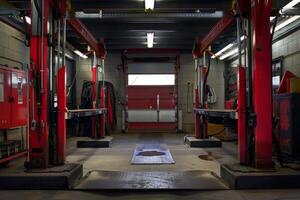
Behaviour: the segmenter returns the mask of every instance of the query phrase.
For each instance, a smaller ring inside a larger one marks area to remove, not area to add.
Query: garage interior
[[[30,0],[0,0],[0,199],[70,199],[154,199],[219,199],[230,198],[234,200],[261,199],[300,199],[300,123],[300,54],[300,0],[184,0]]]

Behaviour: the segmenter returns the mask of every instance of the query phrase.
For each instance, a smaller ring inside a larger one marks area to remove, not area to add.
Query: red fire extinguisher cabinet
[[[0,66],[0,129],[7,129],[22,126],[26,126],[27,122],[27,91],[26,93],[27,81],[26,73],[27,72],[7,67]]]

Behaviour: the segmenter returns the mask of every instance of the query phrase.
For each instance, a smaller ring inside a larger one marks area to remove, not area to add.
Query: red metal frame
[[[97,70],[96,66],[92,66],[92,71],[91,69],[92,75],[92,81],[94,84],[94,88],[96,94],[97,82]],[[96,116],[91,118],[92,126],[92,138],[96,138],[97,137],[96,134],[97,131],[96,130],[97,117]],[[92,108],[95,109],[96,107],[96,101],[97,95],[94,95],[93,98],[93,103]]]
[[[201,129],[200,116],[199,114],[195,114],[195,137],[198,139],[202,138],[201,137],[201,131],[200,133]],[[195,100],[194,104],[194,108],[197,109],[199,108],[199,91],[197,87],[194,91],[195,98],[194,102]]]
[[[254,90],[254,109],[256,118],[254,124],[255,146],[255,166],[258,168],[268,168],[272,166],[272,99],[271,66],[271,51],[272,47],[271,43],[270,22],[269,18],[270,18],[272,10],[272,0],[267,0],[263,1],[259,0],[239,0],[239,4],[242,14],[245,12],[251,12],[253,31],[253,56],[254,70],[253,74]],[[245,163],[247,158],[246,133],[247,124],[245,118],[245,85],[244,81],[245,77],[243,69],[240,68],[240,73],[239,108],[239,129],[240,159],[241,163]],[[201,42],[197,41],[194,47],[193,54],[195,58],[199,58],[217,38],[218,36],[234,22],[234,16],[230,14],[221,19]],[[234,13],[234,7],[231,13]],[[197,122],[195,125],[197,131]]]
[[[194,57],[197,58],[201,57],[202,55],[217,38],[228,28],[234,23],[234,16],[232,12],[230,12],[217,22],[217,23],[204,38],[200,41],[196,40],[195,46],[193,52]]]
[[[256,114],[256,126],[254,127],[255,139],[255,166],[258,168],[268,168],[272,167],[272,91],[271,53],[272,49],[272,45],[270,29],[270,19],[272,8],[272,0],[253,0],[251,11],[253,30],[253,58],[254,70],[253,74],[254,84],[254,110]]]
[[[98,42],[88,30],[84,24],[79,20],[75,18],[71,18],[67,20],[67,21],[70,26],[87,44],[95,51],[98,58],[103,59],[106,57],[106,50],[104,46],[104,42],[103,40],[99,42]],[[100,126],[98,132],[98,134],[100,138],[104,138],[105,136],[105,116],[103,113],[100,117]],[[101,90],[100,95],[101,102],[100,103],[100,108],[106,109],[105,108],[105,91]],[[92,71],[91,69],[92,76],[92,80],[96,85],[97,77],[97,68],[96,66],[92,66]],[[92,118],[92,123],[94,128],[92,130],[92,137],[95,138],[97,137],[96,124],[96,118]],[[96,95],[94,101],[96,102]],[[101,101],[103,100],[104,102]]]
[[[233,5],[232,9],[228,12],[226,13],[224,17],[219,20],[205,37],[200,41],[198,39],[195,41],[193,53],[194,57],[197,58],[201,57],[202,55],[217,38],[228,28],[235,22],[235,15],[237,7],[237,5]],[[247,11],[249,6],[250,0],[239,0],[239,7],[242,13],[242,14]]]
[[[22,152],[20,152],[11,156],[1,159],[0,160],[0,164],[6,164],[13,160],[23,157],[24,157],[26,156],[28,152],[26,151]]]
[[[67,67],[63,66],[58,70],[57,80],[58,86],[57,90],[58,106],[58,135],[57,142],[58,140],[57,149],[57,160],[58,164],[62,164],[65,162],[66,154],[66,122],[65,118],[66,106],[66,82],[65,78],[66,72],[66,68]]]
[[[31,85],[30,90],[30,96],[31,102],[29,108],[30,112],[30,116],[29,118],[30,122],[36,121],[37,125],[35,129],[30,129],[30,139],[29,137],[30,145],[30,161],[38,163],[39,167],[45,168],[48,164],[48,103],[48,96],[47,98],[48,90],[48,85],[47,76],[48,72],[47,61],[48,50],[47,43],[47,39],[45,36],[44,41],[44,52],[43,61],[44,65],[43,70],[43,83],[44,89],[38,93],[35,87]],[[38,47],[41,46],[41,36],[31,36],[30,55],[32,63],[30,69],[31,69],[30,74],[30,80],[34,80],[41,72],[41,67],[40,63],[41,55]],[[41,95],[39,108],[38,108],[36,100],[37,95]]]
[[[247,156],[247,145],[246,126],[246,108],[247,104],[246,103],[246,71],[244,67],[239,65],[238,70],[238,114],[239,118],[238,123],[238,131],[239,151],[239,159],[241,164],[246,164],[248,163]]]
[[[105,51],[103,40],[102,43],[99,43],[88,30],[84,24],[79,20],[75,18],[69,18],[67,21],[71,28],[87,43],[96,53],[99,58],[104,59],[106,55],[106,49]]]

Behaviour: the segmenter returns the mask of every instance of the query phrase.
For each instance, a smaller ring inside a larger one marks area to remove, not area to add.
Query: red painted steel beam
[[[30,61],[31,61],[29,73],[29,82],[31,82],[29,92],[30,96],[29,111],[30,130],[29,139],[29,165],[34,168],[44,168],[48,167],[49,162],[48,149],[49,144],[48,139],[49,132],[48,105],[48,48],[49,50],[47,35],[47,27],[46,25],[49,18],[50,13],[52,4],[52,0],[45,0],[43,9],[44,16],[43,20],[45,25],[44,28],[43,35],[34,33],[34,27],[37,24],[31,23],[30,42]]]
[[[241,164],[246,164],[248,163],[247,154],[247,137],[246,133],[247,129],[246,109],[247,105],[246,100],[247,97],[246,92],[246,71],[244,66],[239,66],[238,69],[238,117],[239,115],[238,124],[238,133],[239,153],[239,160]]]
[[[69,18],[67,21],[67,22],[74,31],[90,46],[96,53],[99,58],[104,59],[106,55],[106,50],[105,50],[103,42],[98,42],[94,37],[89,31],[85,25],[79,20],[75,18]]]
[[[218,21],[215,25],[209,32],[202,40],[196,40],[194,46],[193,54],[195,58],[198,58],[202,56],[202,55],[217,38],[228,28],[235,22],[235,14],[237,9],[237,5],[232,5],[232,10],[225,14],[225,16]],[[248,9],[250,4],[250,0],[239,0],[239,7],[242,13],[246,12]]]
[[[231,11],[230,13],[226,15],[221,19],[217,22],[217,23],[209,32],[201,41],[197,40],[196,41],[193,52],[194,57],[197,58],[201,57],[201,56],[209,47],[223,32],[233,24],[235,20],[234,17],[234,15]]]
[[[268,168],[272,167],[272,91],[272,86],[271,57],[272,45],[270,29],[270,18],[272,6],[272,0],[253,0],[252,2],[251,13],[253,29],[253,67],[254,69],[253,74],[254,104],[254,110],[256,114],[256,123],[254,127],[255,139],[255,166],[258,168]]]
[[[66,118],[65,120],[66,104],[66,66],[62,66],[58,71],[57,80],[58,88],[57,86],[58,112],[58,125],[57,146],[57,163],[60,164],[64,164],[66,156]]]

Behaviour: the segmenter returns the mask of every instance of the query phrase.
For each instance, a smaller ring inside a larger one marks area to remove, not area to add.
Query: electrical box
[[[27,78],[26,73],[27,72],[11,68],[0,66],[0,129],[5,129],[17,127],[21,126],[25,126],[27,123]]]

